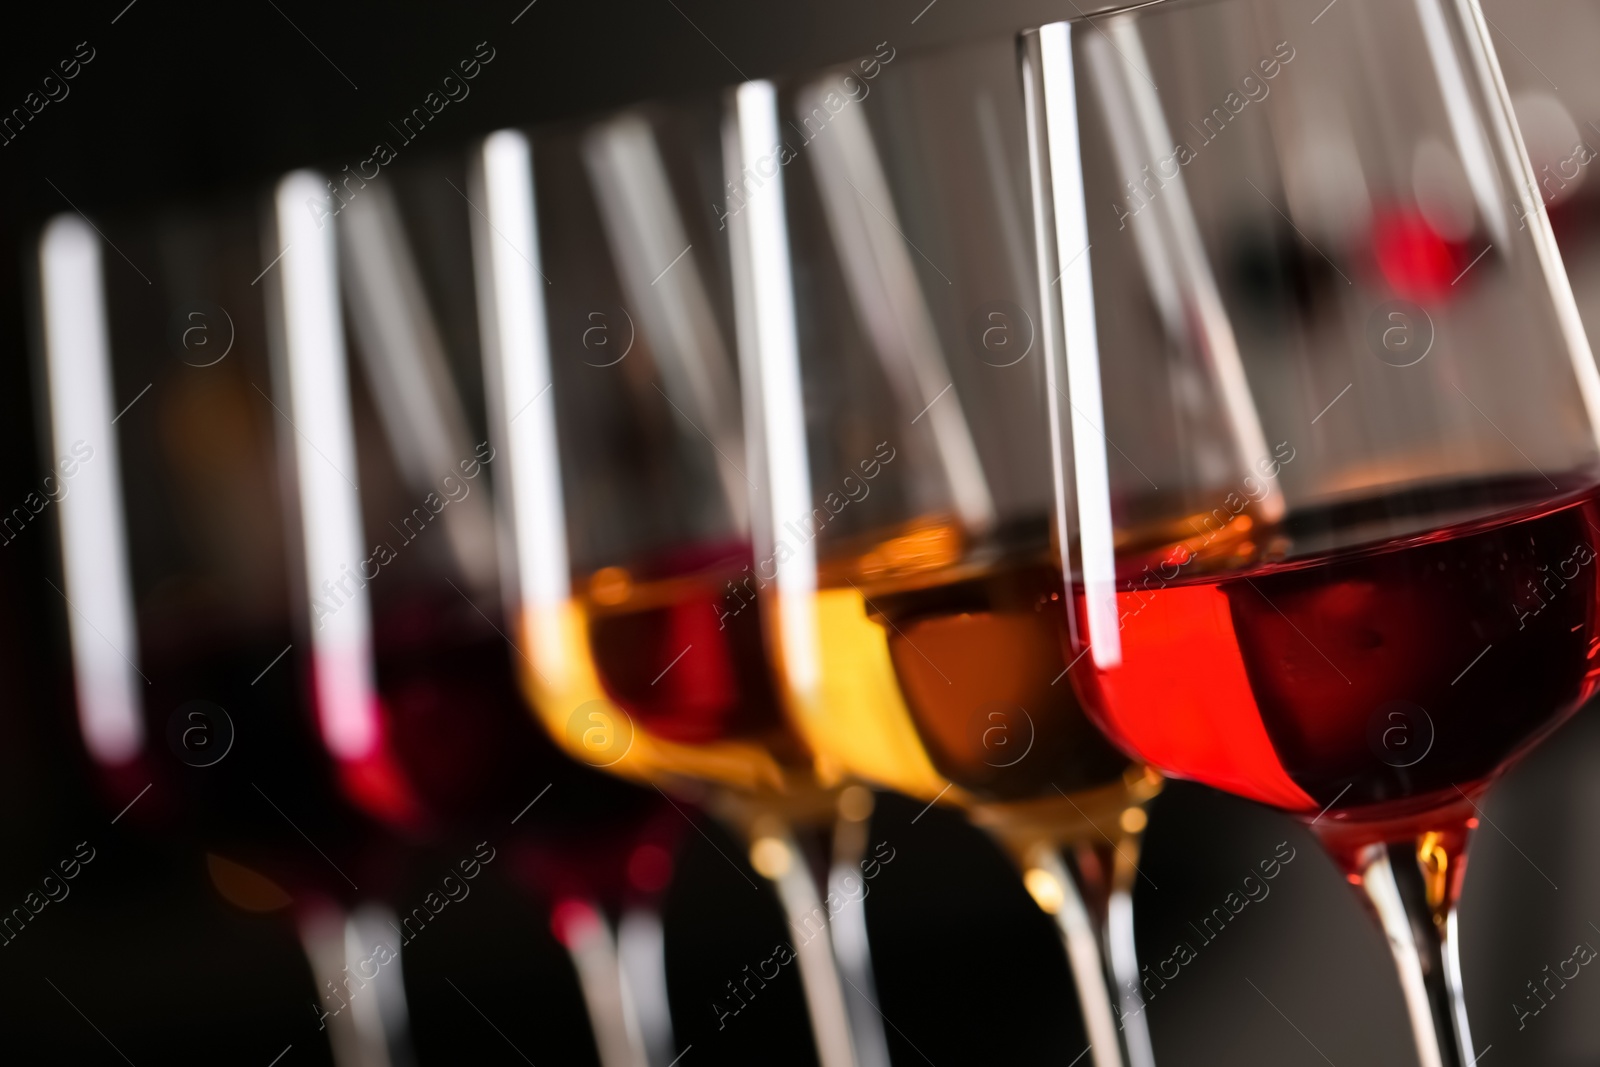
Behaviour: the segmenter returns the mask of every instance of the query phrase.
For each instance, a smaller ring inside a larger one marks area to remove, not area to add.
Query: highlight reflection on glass
[[[62,384],[50,390],[53,453],[61,457],[59,478],[75,477],[75,491],[60,498],[65,594],[75,609],[70,614],[79,712],[84,741],[97,761],[123,765],[143,748],[142,702],[135,664],[139,655],[126,553],[117,443],[112,424],[110,353],[100,275],[99,240],[85,221],[65,214],[53,220],[42,238],[40,251],[46,347],[50,381]],[[92,469],[86,469],[98,450],[101,462]]]

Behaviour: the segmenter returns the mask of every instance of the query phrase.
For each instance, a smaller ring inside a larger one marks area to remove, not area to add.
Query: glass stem
[[[820,1067],[857,1067],[856,1052],[844,990],[844,981],[831,936],[821,936],[835,921],[819,893],[805,855],[790,830],[769,823],[754,845],[760,848],[763,838],[780,842],[788,849],[788,861],[763,872],[776,888],[792,938],[818,1056]]]
[[[1142,999],[1138,993],[1138,965],[1134,938],[1132,896],[1133,862],[1125,855],[1138,844],[1130,838],[1115,850],[1081,848],[1064,852],[1052,847],[1036,847],[1027,858],[1028,880],[1034,879],[1033,870],[1042,871],[1060,887],[1061,903],[1052,911],[1076,987],[1093,1067],[1154,1067],[1153,1052]]]
[[[356,908],[347,919],[345,926],[347,964],[358,976],[377,971],[371,980],[373,998],[369,1001],[351,1001],[367,1050],[366,1063],[370,1066],[383,1064],[389,1067],[415,1067],[415,1058],[411,1045],[408,1003],[405,992],[397,914],[386,904],[367,902]]]
[[[410,1067],[414,1062],[410,1046],[408,1014],[399,964],[400,938],[393,933],[393,912],[384,906],[367,904],[348,915],[332,903],[321,903],[304,911],[298,918],[298,931],[302,947],[319,987],[318,1007],[314,1007],[321,1028],[327,1031],[334,1063],[341,1067]]]
[[[828,880],[830,898],[845,901],[832,918],[831,935],[835,958],[845,983],[844,994],[853,1035],[858,1067],[890,1067],[891,1063],[883,1017],[875,1001],[876,991],[864,900],[870,889],[864,876],[863,865],[869,842],[869,822],[865,813],[856,819],[842,812],[835,823],[831,863]]]
[[[659,912],[652,906],[635,905],[625,911],[618,925],[617,936],[617,952],[623,988],[634,1008],[642,1040],[645,1058],[650,1067],[668,1067],[678,1058],[671,1021],[665,957],[665,932]]]
[[[1131,834],[1119,849],[1112,868],[1112,879],[1101,936],[1106,951],[1109,979],[1118,1010],[1123,1046],[1128,1067],[1156,1067],[1144,1000],[1140,991],[1139,966],[1136,947],[1133,900],[1134,881],[1137,875],[1131,855],[1136,857],[1139,841]]]
[[[568,901],[562,905],[560,937],[574,965],[602,1067],[648,1067],[638,1019],[621,970],[616,941],[606,918],[598,906],[589,902]]]
[[[1420,1067],[1470,1067],[1475,1062],[1463,993],[1458,948],[1458,929],[1454,895],[1448,883],[1457,883],[1459,876],[1446,878],[1442,858],[1433,854],[1429,834],[1420,845],[1408,842],[1371,847],[1364,856],[1360,876],[1361,887],[1377,915],[1394,958],[1411,1023]]]

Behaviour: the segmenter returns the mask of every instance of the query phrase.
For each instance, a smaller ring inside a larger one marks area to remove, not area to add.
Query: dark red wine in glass
[[[516,653],[477,606],[446,584],[442,591],[412,590],[375,598],[375,644],[379,699],[389,754],[406,788],[404,805],[391,816],[397,829],[420,837],[472,830],[505,842],[528,888],[552,903],[573,899],[591,900],[611,913],[651,903],[671,878],[672,855],[683,820],[654,794],[566,758],[528,714],[510,661]]]
[[[40,240],[41,335],[51,454],[62,456],[58,523],[78,722],[90,772],[111,819],[203,868],[222,897],[248,911],[289,913],[298,925],[318,991],[343,981],[343,926],[332,934],[323,920],[382,894],[399,874],[398,858],[371,822],[342,800],[308,704],[284,655],[294,641],[273,443],[275,414],[255,383],[268,381],[263,302],[249,283],[259,270],[253,210],[225,204],[202,215],[175,211],[148,224],[107,225],[122,248],[151,265],[152,279],[106,264],[100,235],[73,215],[51,221]],[[404,1036],[379,1019],[389,1051],[403,1056]],[[330,1024],[348,1035],[351,1013]]]
[[[690,745],[735,739],[766,740],[768,745],[797,751],[799,743],[786,726],[767,662],[759,604],[728,596],[735,583],[747,577],[754,560],[748,544],[734,542],[680,547],[628,571],[614,566],[590,575],[585,602],[591,650],[605,693],[654,736]]]

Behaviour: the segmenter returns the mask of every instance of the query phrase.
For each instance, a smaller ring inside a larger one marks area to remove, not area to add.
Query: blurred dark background
[[[85,41],[95,57],[0,153],[0,502],[20,501],[45,474],[35,423],[27,265],[41,223],[63,209],[109,218],[260,188],[293,165],[352,163],[482,40],[496,60],[422,135],[418,155],[449,155],[491,128],[571,117],[649,96],[703,89],[847,58],[888,39],[898,49],[926,48],[1077,13],[1078,4],[821,0],[784,6],[672,0],[622,4],[547,0],[448,5],[252,1],[234,6],[119,0],[10,12],[0,43],[0,111],[14,108]],[[53,522],[37,522],[0,550],[0,908],[18,906],[46,872],[86,840],[97,852],[64,899],[0,949],[0,1059],[14,1063],[329,1063],[311,1008],[314,981],[285,925],[235,911],[212,892],[197,856],[157,851],[115,827],[83,788],[83,759],[73,727],[65,605],[46,580],[57,575]],[[1271,889],[1151,1001],[1157,1057],[1165,1067],[1217,1064],[1413,1064],[1398,989],[1380,937],[1308,834],[1285,818],[1200,788],[1174,783],[1153,807],[1138,898],[1141,955],[1158,961],[1283,841],[1297,852]],[[895,1064],[1071,1064],[1085,1047],[1068,977],[1051,928],[989,842],[951,814],[890,797],[881,801],[871,833],[896,851],[866,900],[882,1002]],[[1600,786],[1588,768],[1600,755],[1600,723],[1587,711],[1509,777],[1487,806],[1464,896],[1463,948],[1473,1025],[1484,1063],[1569,1064],[1600,1060],[1600,979],[1583,974],[1521,1030],[1514,1007],[1527,982],[1600,935],[1600,866],[1589,841],[1600,821]],[[418,1056],[421,1063],[594,1063],[572,969],[539,915],[491,868],[470,901],[450,910],[404,959]],[[776,905],[732,868],[742,851],[710,824],[686,840],[666,909],[668,965],[682,1065],[814,1062],[793,970],[719,1030],[711,1001],[785,935]],[[449,841],[414,865],[419,897],[441,871],[471,845]]]

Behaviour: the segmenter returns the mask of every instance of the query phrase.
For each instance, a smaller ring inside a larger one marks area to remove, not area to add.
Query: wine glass
[[[294,641],[276,477],[264,302],[251,281],[260,271],[254,206],[235,200],[198,208],[169,209],[142,220],[102,220],[106,238],[85,218],[70,213],[49,221],[39,240],[43,383],[61,547],[60,593],[68,622],[79,735],[111,820],[180,849],[186,866],[203,853],[203,867],[220,896],[247,913],[288,912],[295,922],[314,984],[327,1003],[318,1020],[340,1064],[406,1062],[409,1055],[403,989],[396,960],[372,961],[370,945],[387,930],[375,902],[394,879],[400,858],[366,818],[343,801],[292,672],[277,661]]]
[[[610,1067],[646,1067],[650,1051],[673,1058],[670,1018],[663,1012],[641,1013],[635,1005],[666,1002],[662,967],[624,972],[606,913],[624,911],[635,939],[654,930],[659,961],[660,924],[653,900],[667,884],[678,823],[659,798],[568,760],[526,716],[499,626],[499,585],[487,472],[497,458],[464,399],[477,353],[459,351],[473,317],[470,290],[452,295],[437,279],[469,268],[465,226],[455,226],[461,168],[424,163],[344,190],[332,225],[305,206],[325,201],[326,179],[299,171],[280,181],[275,199],[282,323],[275,403],[292,429],[288,510],[300,518],[296,529],[307,666],[326,743],[348,799],[411,842],[483,835],[490,850],[507,850],[518,881],[551,900],[553,932],[572,957],[602,1063]],[[402,944],[426,930],[423,926],[395,917]],[[350,371],[340,321],[347,311],[356,373]],[[426,267],[413,248],[428,236]]]
[[[1301,8],[1225,2],[1162,6],[1044,27],[1023,37],[1043,296],[1042,338],[1050,376],[1059,553],[1076,684],[1092,716],[1124,750],[1176,774],[1288,811],[1310,825],[1381,923],[1394,956],[1422,1064],[1462,1067],[1475,1061],[1462,991],[1455,909],[1479,798],[1505,767],[1547,735],[1594,690],[1597,442],[1600,382],[1476,0],[1398,7],[1353,0],[1308,19]]]
[[[693,797],[744,835],[755,871],[772,881],[789,923],[819,1058],[826,1066],[886,1062],[870,990],[864,937],[834,957],[841,930],[859,931],[860,912],[820,893],[813,871],[859,864],[865,832],[837,835],[845,855],[829,856],[825,831],[838,818],[855,827],[870,813],[870,798],[818,785],[805,744],[785,723],[764,648],[761,610],[718,611],[726,591],[751,566],[747,466],[734,365],[725,251],[712,210],[721,182],[719,107],[712,102],[640,110],[574,128],[543,130],[534,140],[510,130],[484,141],[471,193],[488,389],[499,456],[494,473],[517,580],[512,605],[525,689],[544,728],[577,758],[677,796]],[[727,997],[724,1021],[742,1002]]]
[[[1051,550],[1052,477],[1032,233],[1026,128],[1013,40],[1003,39],[913,58],[886,48],[856,64],[785,83],[750,82],[736,90],[736,126],[730,134],[726,212],[740,285],[741,365],[754,456],[756,563],[723,591],[730,610],[747,598],[766,606],[788,706],[824,781],[861,780],[961,808],[1009,852],[1034,900],[1059,926],[1096,1067],[1152,1063],[1148,1029],[1137,999],[1132,899],[1144,803],[1159,790],[1159,778],[1111,747],[1084,715],[1070,686],[1062,593]]]

